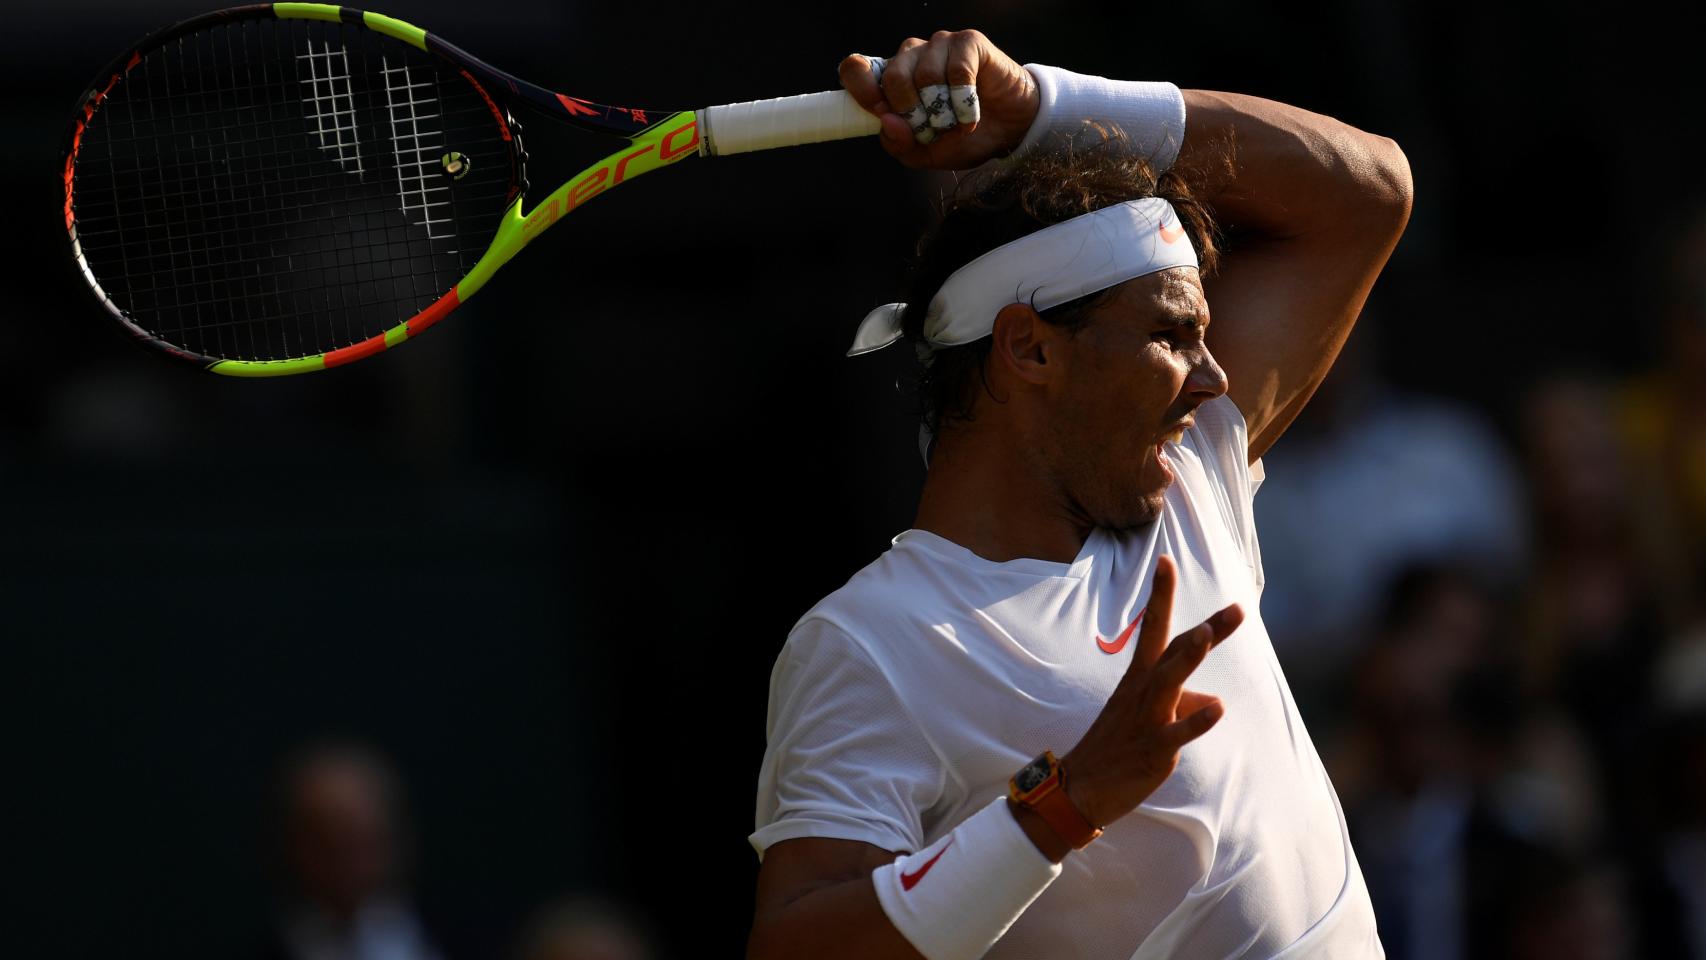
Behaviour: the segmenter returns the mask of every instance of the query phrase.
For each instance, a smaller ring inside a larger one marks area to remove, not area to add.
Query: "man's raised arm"
[[[1082,120],[1113,122],[1161,168],[1172,163],[1213,210],[1232,243],[1218,275],[1204,282],[1212,322],[1208,347],[1228,373],[1230,395],[1248,423],[1250,462],[1261,456],[1301,411],[1336,359],[1379,274],[1407,224],[1413,197],[1409,163],[1395,142],[1310,111],[1257,97],[1201,90],[1184,90],[1183,147],[1177,142],[1179,118],[1162,85],[1114,82],[1039,67],[1047,88],[975,30],[908,40],[878,75],[868,57],[850,56],[841,64],[841,82],[861,105],[882,119],[882,147],[907,166],[964,170],[1036,142],[1048,131],[1070,134]],[[920,116],[919,95],[937,85],[975,88],[981,100],[981,120],[915,138],[907,114]],[[898,112],[890,104],[911,104]]]
[[[1349,335],[1375,281],[1405,228],[1412,205],[1412,185],[1408,162],[1396,143],[1318,114],[1256,97],[1200,90],[1184,90],[1188,121],[1177,169],[1204,194],[1231,243],[1219,273],[1203,282],[1212,318],[1207,344],[1228,375],[1228,393],[1247,420],[1251,463],[1261,456],[1292,422],[1319,386]]]

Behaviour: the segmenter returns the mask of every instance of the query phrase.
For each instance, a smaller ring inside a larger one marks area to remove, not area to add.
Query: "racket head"
[[[272,375],[323,369],[376,353],[434,323],[457,304],[456,285],[476,267],[525,188],[524,154],[514,121],[467,65],[431,48],[426,32],[388,17],[320,4],[262,4],[211,12],[152,34],[103,69],[79,101],[67,136],[64,161],[65,221],[75,259],[101,303],[137,340],[170,356],[225,374]]]

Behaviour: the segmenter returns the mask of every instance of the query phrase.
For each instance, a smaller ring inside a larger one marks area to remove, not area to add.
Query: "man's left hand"
[[[909,37],[883,67],[880,86],[868,58],[854,54],[842,60],[839,72],[843,86],[864,109],[882,120],[880,140],[884,149],[904,164],[913,168],[968,169],[1012,152],[1025,137],[1038,111],[1040,95],[1033,77],[976,29],[955,32],[939,31],[928,41]],[[937,86],[974,88],[981,114],[975,123],[956,122],[951,128],[933,130],[934,139],[921,144],[907,115],[916,119],[924,113],[921,91]]]

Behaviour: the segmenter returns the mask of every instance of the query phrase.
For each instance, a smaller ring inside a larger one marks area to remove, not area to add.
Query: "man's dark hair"
[[[929,303],[952,273],[986,252],[1048,226],[1122,202],[1153,196],[1169,200],[1195,247],[1203,275],[1211,274],[1218,262],[1215,227],[1210,213],[1177,171],[1157,176],[1147,161],[1129,154],[1129,146],[1121,134],[1104,131],[1094,146],[1035,151],[961,180],[954,191],[943,199],[940,221],[920,239],[902,319],[903,335],[915,344],[923,342],[922,331]],[[916,383],[920,418],[933,433],[957,421],[970,421],[978,387],[987,391],[987,362],[992,340],[988,336],[966,344],[936,348],[929,363],[920,370]],[[1092,310],[1114,295],[1112,287],[1039,312],[1043,320],[1072,332],[1085,325]]]

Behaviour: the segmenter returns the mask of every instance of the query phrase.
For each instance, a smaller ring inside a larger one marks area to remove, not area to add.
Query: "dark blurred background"
[[[73,273],[59,214],[61,141],[73,102],[103,62],[142,34],[210,4],[67,1],[8,10],[4,136],[20,175],[5,194],[9,302],[0,326],[0,559],[12,877],[0,952],[37,957],[307,957],[338,942],[326,915],[359,917],[355,937],[389,956],[555,960],[739,955],[757,862],[748,844],[770,666],[793,620],[906,529],[921,478],[901,350],[853,361],[841,356],[863,311],[897,296],[912,243],[948,179],[904,172],[867,141],[687,165],[591,204],[525,253],[462,311],[405,350],[333,372],[264,383],[229,380],[172,367],[126,343]],[[1480,3],[1133,4],[644,5],[398,0],[382,7],[540,83],[605,102],[681,108],[832,87],[845,52],[888,53],[904,36],[977,25],[1021,61],[1272,96],[1398,139],[1415,169],[1416,213],[1345,354],[1311,408],[1270,455],[1257,509],[1268,578],[1263,610],[1307,721],[1340,789],[1391,957],[1706,957],[1706,225],[1699,14],[1627,16],[1582,2],[1522,8]],[[609,148],[529,122],[534,184],[554,184]]]

